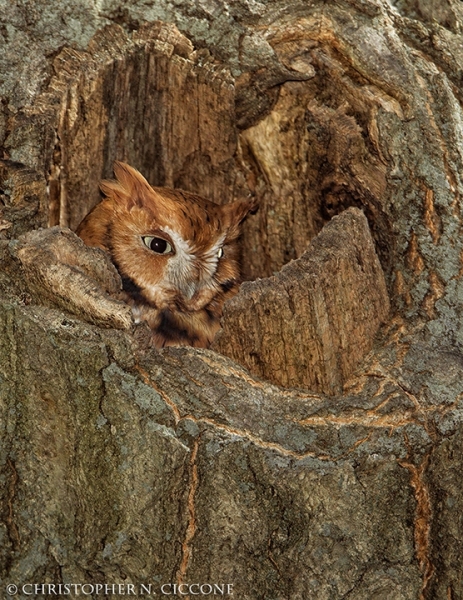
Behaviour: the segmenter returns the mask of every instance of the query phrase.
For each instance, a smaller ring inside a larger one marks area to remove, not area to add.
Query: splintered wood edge
[[[383,272],[376,253],[366,218],[360,209],[350,208],[331,220],[314,239],[301,257],[289,263],[275,276],[244,283],[239,294],[226,304],[221,330],[213,344],[213,349],[233,359],[249,369],[252,373],[284,387],[295,387],[328,394],[341,393],[343,385],[372,347],[375,336],[381,324],[386,321],[389,310],[389,300]]]
[[[69,230],[55,227],[31,231],[22,236],[11,245],[11,253],[21,264],[28,291],[36,301],[58,307],[100,327],[130,330],[133,324],[132,312],[129,306],[113,297],[121,288],[120,276],[107,255],[99,249],[85,246],[82,240]]]
[[[308,251],[299,259],[284,267],[276,277],[244,284],[240,293],[226,308],[223,323],[223,330],[214,344],[214,349],[244,365],[253,373],[280,385],[303,388],[325,393],[337,393],[348,376],[371,348],[377,329],[386,317],[389,305],[383,274],[375,253],[365,217],[355,208],[344,213],[354,215],[357,222],[363,221],[360,247],[355,250],[349,235],[344,240],[345,248],[357,253],[370,268],[370,277],[359,296],[345,290],[355,290],[362,278],[348,268],[356,261],[346,261],[347,253],[333,239],[326,245],[330,230],[334,227],[341,238],[347,224],[345,215],[334,219],[313,241]],[[56,73],[46,91],[24,112],[39,124],[46,114],[54,136],[63,118],[71,88],[94,79],[105,65],[148,45],[171,59],[185,60],[198,67],[211,87],[234,84],[227,71],[193,49],[191,42],[172,25],[158,23],[142,29],[130,37],[117,25],[107,26],[97,33],[85,52],[66,48],[54,59]],[[305,296],[294,283],[300,281],[307,287]]]

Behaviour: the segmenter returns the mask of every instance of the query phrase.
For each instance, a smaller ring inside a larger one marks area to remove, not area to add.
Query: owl
[[[238,239],[241,225],[248,215],[258,210],[255,200],[238,201],[223,205],[216,204],[197,195],[176,189],[152,187],[137,170],[122,162],[116,162],[114,168],[116,181],[103,181],[100,188],[106,197],[87,216],[79,226],[76,233],[89,246],[98,247],[108,252],[121,277],[123,288],[120,298],[130,305],[136,322],[145,321],[152,331],[152,344],[156,347],[187,345],[198,347],[208,347],[219,329],[224,302],[238,291],[240,279]]]

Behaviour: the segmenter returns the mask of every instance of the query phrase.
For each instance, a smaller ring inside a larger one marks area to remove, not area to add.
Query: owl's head
[[[196,311],[221,298],[221,305],[228,295],[235,292],[239,283],[239,253],[237,243],[240,232],[240,226],[249,213],[258,210],[254,200],[236,202],[224,205],[218,205],[197,195],[178,190],[151,187],[146,180],[137,170],[122,162],[115,162],[116,181],[103,181],[101,188],[107,198],[102,202],[104,214],[111,214],[110,225],[105,244],[122,276],[125,287],[158,308],[172,308],[183,311]]]

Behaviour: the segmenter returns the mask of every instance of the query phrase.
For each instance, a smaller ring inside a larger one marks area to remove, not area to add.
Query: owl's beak
[[[213,287],[206,286],[208,287],[202,287],[196,290],[193,295],[186,299],[185,303],[185,307],[187,311],[196,311],[200,310],[205,306],[213,299],[217,292]]]

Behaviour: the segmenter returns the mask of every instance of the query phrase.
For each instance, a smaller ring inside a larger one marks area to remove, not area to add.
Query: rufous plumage
[[[238,291],[240,282],[239,251],[238,241],[242,223],[248,214],[257,211],[255,200],[248,200],[219,205],[194,194],[179,190],[150,186],[144,177],[134,168],[122,162],[116,162],[114,168],[116,181],[102,181],[101,188],[106,197],[90,212],[77,229],[77,233],[87,245],[101,248],[108,252],[122,279],[123,289],[121,298],[131,306],[136,321],[146,321],[152,331],[153,346],[189,345],[199,347],[208,347],[219,329],[224,302]]]

